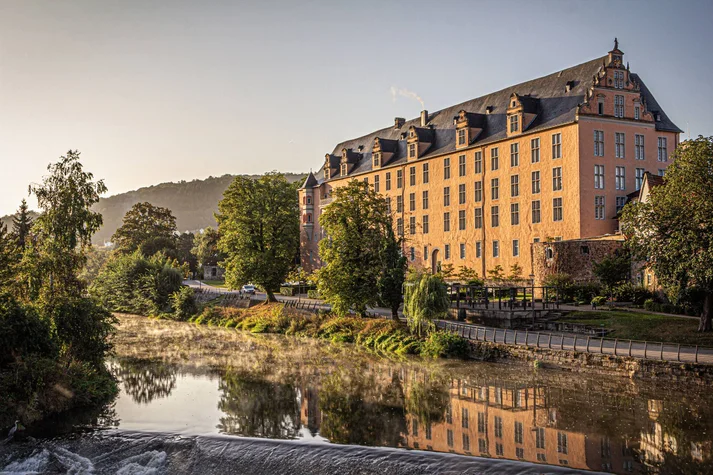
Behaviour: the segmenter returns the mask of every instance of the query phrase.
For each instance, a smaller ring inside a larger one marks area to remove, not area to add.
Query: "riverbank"
[[[270,333],[321,339],[337,343],[353,343],[377,352],[400,356],[409,355],[419,355],[425,357],[467,357],[467,343],[465,339],[447,332],[435,331],[423,336],[411,334],[403,322],[380,318],[341,317],[328,313],[313,313],[286,306],[280,302],[247,308],[240,308],[209,306],[200,314],[188,320],[194,324],[233,328],[257,334],[262,333]]]

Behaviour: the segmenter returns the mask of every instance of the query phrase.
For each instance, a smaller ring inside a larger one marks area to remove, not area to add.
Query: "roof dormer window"
[[[341,166],[341,176],[345,176],[347,175],[348,167],[346,163],[342,163]]]
[[[510,118],[510,132],[517,132],[519,129],[519,119],[518,115],[511,115]]]
[[[409,137],[415,137],[415,132],[414,130],[410,130],[409,133]]]
[[[466,144],[466,129],[459,129],[457,133],[458,133],[458,145],[461,146]]]
[[[408,157],[411,158],[416,158],[416,148],[417,144],[416,143],[412,143],[408,145]],[[413,134],[413,132],[410,133]]]
[[[380,154],[378,153],[373,153],[373,166],[376,167],[380,167],[381,162],[380,159]]]

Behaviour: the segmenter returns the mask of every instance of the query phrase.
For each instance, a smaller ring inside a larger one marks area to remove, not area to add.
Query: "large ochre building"
[[[474,268],[482,277],[499,264],[506,272],[516,263],[523,269],[524,277],[534,272],[532,242],[578,239],[617,233],[617,213],[627,201],[627,195],[641,187],[646,172],[663,175],[682,131],[670,120],[640,77],[631,71],[616,41],[613,49],[605,56],[429,114],[426,110],[416,120],[395,119],[392,126],[339,144],[325,158],[322,168],[308,177],[300,190],[301,216],[301,264],[307,271],[319,267],[318,243],[324,236],[318,217],[331,200],[331,190],[354,179],[366,181],[387,199],[397,232],[405,238],[404,251],[411,266],[435,270],[446,263]]]

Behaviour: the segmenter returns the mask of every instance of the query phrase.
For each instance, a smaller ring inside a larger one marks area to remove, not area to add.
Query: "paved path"
[[[435,322],[439,328],[448,330],[474,341],[484,341],[531,347],[571,350],[596,354],[606,354],[620,356],[629,356],[643,359],[687,362],[694,363],[713,364],[713,348],[684,346],[672,343],[647,342],[594,337],[558,332],[531,332],[523,330],[509,330],[444,320]],[[279,302],[298,302],[326,310],[332,308],[320,300],[276,295]],[[185,281],[184,284],[194,287],[208,288],[219,293],[236,293],[238,292],[202,284],[197,281]],[[391,310],[383,308],[370,308],[368,312],[384,317],[391,317]],[[258,292],[255,297],[259,300],[265,300],[266,294]]]
[[[584,336],[553,332],[532,332],[521,330],[508,330],[448,321],[437,321],[437,327],[454,332],[473,341],[483,341],[530,347],[572,350],[597,354],[605,354],[621,356],[628,356],[651,360],[679,361],[683,362],[713,364],[713,349],[682,346],[677,344],[613,339]]]

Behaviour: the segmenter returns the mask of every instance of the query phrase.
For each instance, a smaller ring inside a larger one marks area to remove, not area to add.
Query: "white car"
[[[243,285],[241,289],[241,292],[247,294],[255,294],[256,290],[255,286],[254,285],[246,284],[248,285]]]

